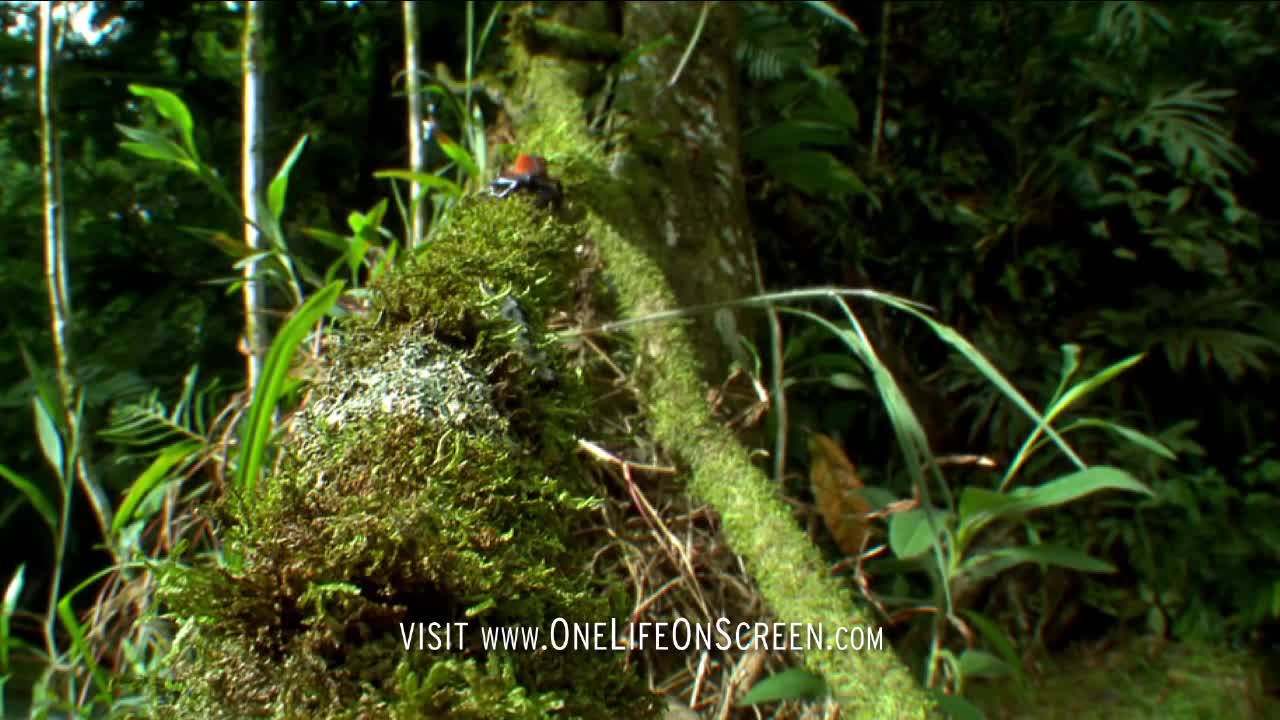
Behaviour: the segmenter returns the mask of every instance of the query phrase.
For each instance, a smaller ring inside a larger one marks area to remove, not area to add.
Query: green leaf
[[[987,652],[976,649],[969,649],[961,654],[959,661],[962,677],[967,680],[971,678],[991,678],[1002,677],[1012,674],[1012,668],[1003,660]]]
[[[976,555],[962,563],[958,573],[975,582],[994,577],[1007,570],[1018,565],[1029,563],[1052,565],[1084,572],[1108,574],[1116,572],[1114,566],[1078,550],[1057,544],[1038,544],[1034,545],[999,549]]]
[[[836,196],[869,194],[865,185],[853,171],[829,152],[800,150],[776,155],[766,160],[767,167],[780,179],[800,191],[811,195],[826,194]]]
[[[960,697],[945,694],[934,690],[930,690],[939,707],[953,720],[986,720],[986,717],[982,711],[970,702]]]
[[[1168,461],[1176,461],[1177,457],[1173,451],[1157,440],[1135,429],[1105,420],[1094,418],[1082,418],[1063,428],[1063,433],[1079,427],[1096,427],[1107,430],[1144,449]]]
[[[173,444],[162,450],[147,469],[135,480],[118,509],[112,528],[113,532],[119,532],[133,520],[133,515],[144,500],[159,483],[166,479],[173,468],[182,463],[203,447],[202,442],[191,440]]]
[[[65,478],[65,450],[62,434],[57,423],[41,398],[35,397],[32,402],[39,442],[44,456],[59,478]]]
[[[295,144],[286,159],[277,172],[270,184],[268,190],[268,207],[273,216],[278,220],[282,217],[286,199],[290,173],[301,154],[308,140],[309,135],[303,135]]]
[[[961,548],[966,547],[969,541],[976,536],[977,532],[995,519],[1018,510],[1020,501],[1012,495],[974,486],[966,486],[962,492],[958,508],[957,543]]]
[[[47,498],[42,490],[33,482],[2,464],[0,464],[0,475],[9,481],[18,491],[22,493],[56,536],[58,524],[57,513],[52,502]]]
[[[786,153],[797,151],[807,146],[844,148],[850,143],[850,135],[846,128],[827,122],[812,120],[787,120],[751,133],[747,137],[746,142],[749,155],[754,159],[767,162]]]
[[[866,384],[861,381],[861,379],[849,373],[838,372],[832,374],[828,379],[831,385],[837,388],[852,391],[861,391],[869,389]]]
[[[112,687],[111,676],[101,667],[88,643],[84,626],[79,620],[72,603],[76,595],[96,583],[103,577],[119,570],[114,566],[110,566],[92,575],[62,597],[57,604],[57,615],[69,634],[74,650],[72,657],[74,662],[81,663],[88,667],[90,674],[98,688],[99,699],[109,695]]]
[[[1155,497],[1149,488],[1125,471],[1109,466],[1094,466],[1056,479],[1039,486],[1019,488],[1009,493],[1002,493],[969,486],[962,493],[960,508],[960,524],[957,530],[957,543],[963,548],[975,537],[980,530],[995,520],[1011,520],[1020,518],[1033,511],[1064,504],[1103,490],[1126,490]]]
[[[904,312],[909,313],[929,326],[938,338],[956,350],[986,378],[1028,416],[1042,425],[1046,423],[1045,419],[1026,398],[991,362],[984,354],[952,327],[940,323],[918,307],[897,297],[886,295],[877,295],[883,302]],[[1084,467],[1085,463],[1065,442],[1057,431],[1050,427],[1045,427],[1045,431],[1062,450],[1073,463],[1080,467]]]
[[[349,271],[354,279],[359,268],[364,262],[365,255],[369,248],[369,244],[364,238],[363,233],[354,237],[348,245],[345,256]]]
[[[1013,491],[1012,495],[1020,500],[1020,512],[1029,512],[1048,507],[1065,504],[1094,493],[1106,490],[1124,490],[1155,497],[1154,492],[1127,472],[1110,466],[1095,466],[1084,470],[1078,471],[1036,487],[1023,487]]]
[[[462,169],[468,177],[479,177],[481,173],[478,166],[468,151],[462,146],[446,138],[442,135],[437,135],[439,145],[442,151]]]
[[[1022,465],[1030,455],[1030,451],[1041,432],[1052,432],[1051,424],[1056,417],[1071,406],[1141,361],[1146,355],[1141,353],[1129,357],[1106,368],[1073,386],[1045,410],[1043,418],[1038,418],[1037,426],[1028,436],[1009,466],[1001,481],[1000,488],[1006,488]]]
[[[306,227],[300,231],[305,235],[320,242],[330,248],[345,253],[348,242],[348,238],[328,230],[317,228]]]
[[[7,673],[10,668],[9,654],[11,643],[11,619],[14,614],[25,583],[25,564],[20,564],[7,585],[3,597],[0,601],[0,673]],[[0,699],[2,699],[2,692],[0,692]]]
[[[932,546],[934,537],[926,511],[922,507],[890,516],[889,525],[889,544],[895,555],[902,560],[911,559],[922,555]],[[941,520],[935,517],[935,523],[941,526]]]
[[[820,106],[815,109],[819,117],[855,131],[859,128],[859,113],[856,105],[849,96],[844,86],[837,78],[840,68],[833,68],[829,73],[817,68],[806,66],[802,71],[818,86],[817,99]],[[805,111],[805,115],[813,115],[813,111]]]
[[[270,347],[258,385],[253,390],[253,397],[249,409],[235,481],[236,487],[242,491],[250,491],[255,487],[263,464],[273,425],[276,405],[284,392],[292,359],[298,347],[305,339],[313,325],[326,315],[342,292],[345,283],[338,281],[327,286],[314,295],[296,311],[280,330]]]
[[[861,492],[862,497],[870,504],[873,511],[878,511],[883,509],[893,503],[902,500],[890,491],[881,487],[869,486],[863,488]]]
[[[451,180],[429,173],[395,170],[375,171],[374,177],[380,179],[399,179],[417,183],[423,187],[441,192],[453,197],[460,197],[462,193],[462,188]]]
[[[1168,208],[1171,213],[1176,213],[1186,205],[1191,196],[1191,189],[1185,186],[1181,186],[1174,189],[1168,196]]]
[[[1011,668],[1020,684],[1025,684],[1026,678],[1022,668],[1021,661],[1011,639],[1001,627],[981,613],[971,610],[966,610],[962,612],[972,625],[977,627],[979,631],[996,651],[1001,659]]]
[[[118,129],[133,142],[121,142],[121,147],[145,158],[160,160],[174,163],[195,174],[199,175],[199,165],[176,143],[160,134],[138,128],[117,125]]]
[[[252,253],[253,249],[246,245],[242,239],[235,238],[220,230],[188,226],[182,226],[178,228],[208,243],[230,257],[240,260]]]
[[[386,212],[388,201],[384,198],[366,213],[362,213],[355,211],[351,212],[348,217],[348,224],[355,236],[363,238],[372,245],[376,237]]]
[[[192,116],[186,105],[176,94],[164,89],[134,84],[130,84],[129,89],[135,96],[144,97],[150,99],[159,113],[177,126],[187,151],[191,158],[198,160],[199,156],[193,137],[194,125]]]
[[[860,29],[854,21],[843,14],[834,3],[815,0],[805,0],[804,4],[831,20],[843,26],[853,33],[857,34],[861,33]]]
[[[739,707],[796,699],[816,699],[824,697],[830,693],[823,678],[803,669],[791,668],[765,678],[756,684],[735,705]]]

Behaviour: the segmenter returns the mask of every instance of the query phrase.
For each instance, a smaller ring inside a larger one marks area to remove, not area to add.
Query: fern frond
[[[1134,0],[1125,2],[1111,2],[1100,5],[1096,29],[1099,36],[1106,39],[1114,49],[1123,46],[1134,47],[1147,43],[1150,31],[1154,28],[1167,33],[1172,25],[1168,18],[1152,3]]]
[[[792,71],[813,66],[817,60],[817,49],[810,37],[786,18],[774,7],[760,3],[748,3],[743,5],[743,38],[737,52],[738,59],[745,65],[749,78],[754,81],[779,80]]]
[[[1229,293],[1176,293],[1160,288],[1149,288],[1138,293],[1138,309],[1130,311],[1109,310],[1101,312],[1097,321],[1091,324],[1085,336],[1104,337],[1124,346],[1151,349],[1162,352],[1171,368],[1181,373],[1195,360],[1203,369],[1218,368],[1232,381],[1237,381],[1250,371],[1267,372],[1280,353],[1280,344],[1267,335],[1266,324],[1270,316],[1264,304]]]
[[[116,406],[112,410],[110,422],[100,433],[103,438],[121,445],[141,449],[150,448],[183,440],[196,440],[207,444],[210,399],[221,389],[216,382],[201,388],[197,386],[198,368],[193,367],[184,379],[183,388],[172,411],[159,398],[159,392],[155,391],[141,400]]]
[[[1136,134],[1139,142],[1144,146],[1161,148],[1171,165],[1180,172],[1188,172],[1195,177],[1212,181],[1226,178],[1228,169],[1241,173],[1249,171],[1251,164],[1249,156],[1230,139],[1230,132],[1215,117],[1226,111],[1221,102],[1235,94],[1232,90],[1206,89],[1201,81],[1186,86],[1151,97],[1143,111],[1119,127],[1120,137],[1126,140]]]

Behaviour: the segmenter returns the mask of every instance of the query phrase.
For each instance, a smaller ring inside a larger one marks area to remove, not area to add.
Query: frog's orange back
[[[511,172],[516,175],[542,175],[546,173],[546,166],[544,158],[538,156],[534,156],[523,154],[518,155],[512,167]]]

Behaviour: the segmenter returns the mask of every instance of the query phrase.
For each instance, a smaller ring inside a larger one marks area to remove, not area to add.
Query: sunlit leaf
[[[191,113],[183,101],[176,94],[164,89],[136,84],[131,84],[128,89],[136,96],[147,98],[151,100],[159,114],[168,119],[176,125],[182,138],[185,148],[191,159],[198,160],[199,156],[194,140],[194,123]]]
[[[269,186],[268,193],[268,207],[274,218],[280,219],[284,209],[290,175],[308,140],[309,136],[303,135],[295,144],[286,159],[282,164]]]

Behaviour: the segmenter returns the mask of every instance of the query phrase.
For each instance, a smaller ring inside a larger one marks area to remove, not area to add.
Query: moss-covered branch
[[[524,58],[518,120],[536,150],[555,156],[577,177],[576,191],[590,208],[587,231],[599,246],[626,313],[636,316],[673,309],[679,305],[728,299],[749,288],[744,203],[737,173],[736,121],[731,92],[736,71],[725,46],[732,26],[714,24],[702,56],[688,68],[684,87],[668,88],[663,84],[675,63],[668,55],[628,70],[632,87],[618,91],[633,122],[631,137],[659,137],[660,143],[631,142],[618,148],[612,158],[594,154],[583,123],[588,103],[577,91],[590,85],[571,61],[535,56]],[[872,623],[847,590],[829,576],[819,552],[797,526],[775,488],[751,462],[745,448],[709,412],[701,369],[715,366],[724,353],[697,353],[683,323],[641,325],[634,332],[649,360],[642,384],[657,440],[691,466],[689,489],[719,513],[726,538],[741,556],[780,620],[834,628]],[[934,713],[934,705],[893,651],[859,653],[816,650],[805,654],[806,663],[824,676],[852,718],[926,718]],[[666,33],[693,27],[690,8],[674,3],[634,3],[627,17],[638,36],[628,37],[638,45]],[[698,157],[690,156],[689,147],[699,147]]]

